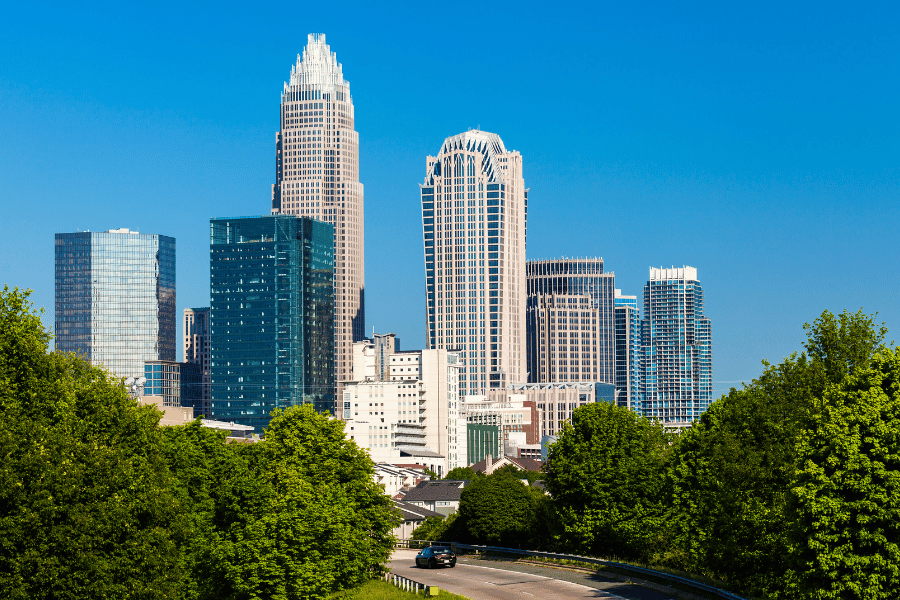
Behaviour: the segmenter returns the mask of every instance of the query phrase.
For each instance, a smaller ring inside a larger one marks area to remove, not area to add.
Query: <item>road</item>
[[[674,600],[673,595],[588,573],[568,571],[518,563],[496,563],[499,568],[459,562],[455,568],[423,569],[415,567],[415,550],[398,550],[394,552],[389,568],[392,572],[427,585],[434,585],[447,591],[465,596],[473,600],[562,600],[585,599]]]

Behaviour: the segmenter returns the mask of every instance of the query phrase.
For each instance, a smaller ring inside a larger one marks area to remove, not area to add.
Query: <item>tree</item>
[[[151,407],[140,407],[108,373],[75,356],[48,352],[50,336],[27,300],[29,293],[6,287],[0,293],[0,457],[0,586],[6,598],[175,598],[183,575],[178,547],[173,533],[178,527],[178,503],[171,491],[171,479],[160,451],[159,412]]]
[[[361,584],[367,578],[382,571],[393,546],[392,530],[400,520],[391,501],[373,479],[373,464],[366,454],[344,436],[342,423],[315,412],[309,404],[274,413],[265,441],[246,449],[249,476],[228,479],[216,510],[215,524],[218,538],[210,555],[208,589],[213,589],[226,598],[325,598],[332,592]]]
[[[537,497],[528,486],[515,476],[501,469],[488,476],[481,476],[474,479],[463,490],[461,494],[458,519],[454,524],[457,529],[454,533],[464,536],[469,543],[513,547],[518,547],[530,538],[534,520]]]
[[[591,403],[574,410],[571,424],[565,424],[558,441],[550,448],[547,465],[545,483],[555,502],[567,543],[571,549],[584,553],[631,558],[643,558],[649,555],[661,524],[666,499],[665,488],[665,461],[670,439],[660,424],[644,419],[631,410],[604,403]]]
[[[445,479],[448,480],[473,480],[476,475],[475,471],[470,467],[457,467],[447,472]]]
[[[783,588],[786,565],[784,558],[790,551],[788,501],[797,466],[796,446],[803,432],[813,426],[825,400],[828,387],[838,384],[868,363],[886,333],[883,327],[877,329],[872,316],[845,311],[837,317],[826,310],[812,325],[805,325],[808,337],[803,355],[793,354],[776,367],[764,362],[763,374],[740,390],[732,389],[728,395],[713,403],[700,419],[678,439],[669,465],[672,482],[672,539],[654,560],[731,582],[738,589],[761,596],[777,598]]]
[[[791,523],[791,569],[788,574],[787,596],[793,598],[885,600],[900,597],[900,350],[884,348],[872,357],[867,355],[870,344],[865,342],[858,354],[838,352],[837,368],[842,369],[849,363],[852,372],[845,382],[828,388],[822,410],[815,415],[814,424],[802,434],[797,445],[799,465],[792,485],[788,515]]]

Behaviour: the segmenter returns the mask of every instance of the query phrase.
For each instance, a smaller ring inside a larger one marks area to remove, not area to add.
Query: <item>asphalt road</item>
[[[392,572],[427,585],[433,585],[450,592],[462,595],[474,600],[556,600],[587,599],[674,600],[674,596],[644,587],[607,578],[590,573],[568,571],[518,563],[495,563],[490,566],[460,562],[454,568],[422,569],[415,566],[416,550],[398,550],[394,552],[389,568]]]

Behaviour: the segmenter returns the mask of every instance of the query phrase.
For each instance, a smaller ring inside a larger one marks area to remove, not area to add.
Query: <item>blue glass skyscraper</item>
[[[176,332],[175,309],[176,266],[174,238],[152,234],[142,234],[124,228],[102,232],[81,232],[55,234],[55,346],[57,351],[78,353],[96,365],[102,365],[119,378],[136,378],[144,376],[144,362],[150,360],[175,361]]]
[[[250,425],[260,432],[267,426],[273,409],[311,402],[318,411],[333,410],[334,406],[334,254],[333,225],[321,221],[286,215],[212,219],[210,250],[210,364],[211,416],[216,419]]]
[[[697,419],[709,406],[712,396],[712,345],[711,322],[704,314],[702,287],[697,279],[697,269],[692,267],[664,269],[650,268],[649,280],[644,289],[644,312],[642,324],[642,353],[644,386],[643,399],[643,415],[665,422],[688,422]]]
[[[615,306],[616,390],[616,401],[619,406],[631,408],[642,414],[643,406],[641,388],[642,381],[640,355],[641,333],[641,325],[636,296],[621,296],[621,290],[616,289],[614,298]]]

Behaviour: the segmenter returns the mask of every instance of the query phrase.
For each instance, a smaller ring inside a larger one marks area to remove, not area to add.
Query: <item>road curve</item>
[[[392,572],[427,585],[433,585],[450,592],[462,595],[474,600],[565,600],[584,599],[671,600],[674,596],[647,588],[606,578],[590,573],[572,572],[531,565],[507,565],[514,570],[489,567],[459,562],[455,568],[424,569],[415,567],[416,550],[394,550],[389,567]],[[499,562],[498,566],[507,566]]]

